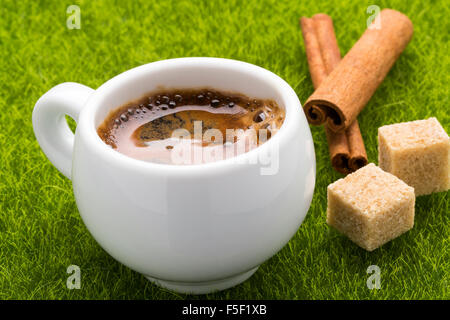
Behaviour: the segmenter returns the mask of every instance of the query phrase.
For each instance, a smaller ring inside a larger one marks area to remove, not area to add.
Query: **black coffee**
[[[150,94],[136,101],[127,104],[111,112],[99,127],[97,131],[102,140],[116,150],[131,157],[147,161],[177,164],[187,164],[211,162],[235,156],[243,152],[247,152],[269,139],[280,128],[285,116],[284,109],[280,108],[274,100],[253,99],[238,93],[226,93],[210,89],[182,89],[162,91]]]

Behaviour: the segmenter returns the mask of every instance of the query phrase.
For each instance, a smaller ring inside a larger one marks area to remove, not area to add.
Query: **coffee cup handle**
[[[36,138],[41,148],[47,157],[58,170],[67,178],[71,179],[72,159],[74,140],[74,135],[68,125],[65,116],[66,114],[78,122],[79,113],[91,95],[95,90],[81,84],[68,82],[57,85],[44,94],[36,103],[33,111],[32,118],[33,127]]]

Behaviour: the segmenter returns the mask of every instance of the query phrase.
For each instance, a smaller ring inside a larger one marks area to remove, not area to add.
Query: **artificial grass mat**
[[[243,60],[271,70],[286,80],[304,102],[313,91],[298,22],[300,16],[323,12],[332,16],[342,55],[348,51],[366,27],[367,7],[372,4],[396,9],[408,15],[414,24],[414,35],[411,42],[359,117],[370,162],[377,162],[377,128],[383,125],[435,116],[449,133],[449,7],[447,1],[363,1],[359,2],[267,1],[22,1],[3,0],[0,24],[0,164],[0,299],[163,299],[184,298],[247,299],[449,299],[449,192],[417,197],[415,225],[412,230],[371,253],[365,251],[326,225],[326,186],[342,176],[331,169],[323,127],[311,127],[317,159],[317,179],[314,197],[308,215],[296,234],[280,252],[262,265],[248,281],[229,290],[204,296],[187,296],[170,292],[150,284],[143,276],[118,263],[99,247],[82,222],[76,207],[70,181],[62,176],[41,152],[32,130],[31,115],[34,104],[41,95],[58,83],[72,80],[95,88],[115,75],[133,67],[157,60],[187,56],[212,56]],[[81,30],[69,30],[66,26],[66,7],[75,3],[81,7]],[[68,290],[66,267],[73,264],[81,267],[81,290]],[[375,264],[381,268],[381,290],[368,290],[366,268]]]

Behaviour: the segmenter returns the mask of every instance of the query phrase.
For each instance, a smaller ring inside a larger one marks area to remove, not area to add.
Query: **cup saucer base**
[[[245,281],[253,275],[257,270],[259,266],[258,266],[250,270],[224,279],[211,281],[199,282],[178,282],[174,281],[162,280],[148,276],[145,276],[149,281],[159,286],[175,292],[187,294],[205,294],[214,292],[230,288],[239,284]]]

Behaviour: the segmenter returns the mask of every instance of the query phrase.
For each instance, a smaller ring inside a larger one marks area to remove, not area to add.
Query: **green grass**
[[[448,133],[450,128],[449,105],[449,7],[446,1],[356,1],[320,3],[313,1],[212,1],[26,1],[1,0],[0,29],[0,299],[153,299],[192,298],[241,299],[449,299],[450,277],[449,240],[449,191],[417,198],[415,225],[412,230],[371,253],[366,252],[326,225],[326,186],[342,176],[331,169],[325,137],[322,127],[311,127],[317,158],[317,183],[312,205],[304,222],[290,242],[276,255],[264,264],[250,280],[236,287],[219,293],[197,297],[176,294],[152,285],[141,275],[116,262],[96,243],[82,223],[72,193],[71,182],[58,173],[42,153],[32,132],[31,115],[34,104],[41,95],[56,84],[67,81],[78,82],[96,88],[111,77],[136,66],[161,59],[188,56],[213,56],[243,60],[267,68],[284,78],[295,90],[303,103],[313,91],[298,23],[299,16],[325,12],[333,17],[342,54],[346,53],[363,32],[367,20],[366,8],[372,4],[394,8],[407,14],[413,22],[415,30],[413,39],[362,113],[359,118],[370,161],[377,162],[377,128],[381,125],[436,116]],[[66,29],[66,7],[77,3],[81,9],[81,30]],[[68,290],[66,268],[72,264],[81,266],[82,285],[80,290]],[[381,290],[368,290],[366,268],[373,263],[381,268]]]

